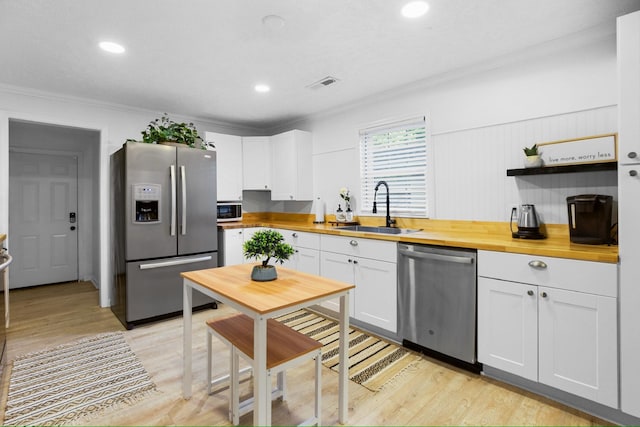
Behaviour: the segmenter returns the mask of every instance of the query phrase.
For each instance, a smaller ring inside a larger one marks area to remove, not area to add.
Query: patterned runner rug
[[[48,350],[21,356],[13,362],[4,425],[55,425],[68,424],[81,417],[99,413],[107,408],[121,404],[132,404],[155,389],[155,385],[142,365],[125,340],[121,331],[88,338]]]
[[[378,391],[388,382],[407,369],[421,358],[420,354],[350,327],[349,332],[349,379],[373,391]],[[306,310],[300,310],[277,318],[277,320],[294,329],[322,343],[322,360],[324,365],[337,372],[339,364],[338,346],[339,342],[339,323],[335,321]]]

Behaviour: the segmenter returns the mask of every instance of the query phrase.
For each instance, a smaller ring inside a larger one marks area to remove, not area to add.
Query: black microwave
[[[219,222],[242,221],[242,204],[239,202],[217,202],[217,221]]]

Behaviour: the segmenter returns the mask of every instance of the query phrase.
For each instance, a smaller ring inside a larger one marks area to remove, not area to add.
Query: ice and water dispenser
[[[153,224],[161,222],[160,210],[161,198],[161,185],[157,184],[133,184],[132,194],[133,222],[140,224]]]

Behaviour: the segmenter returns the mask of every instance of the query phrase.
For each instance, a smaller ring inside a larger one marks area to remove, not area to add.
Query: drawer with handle
[[[478,255],[478,276],[510,281],[583,292],[612,297],[617,297],[617,264],[567,259],[521,254],[517,254],[479,250]]]
[[[390,262],[397,262],[397,243],[395,242],[371,239],[326,235],[321,235],[321,250],[327,252],[332,252]]]

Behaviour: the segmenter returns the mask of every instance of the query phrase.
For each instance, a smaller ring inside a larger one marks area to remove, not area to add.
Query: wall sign
[[[617,161],[617,134],[606,134],[574,139],[562,140],[538,144],[537,143],[544,166],[554,166],[593,163],[613,162]]]

